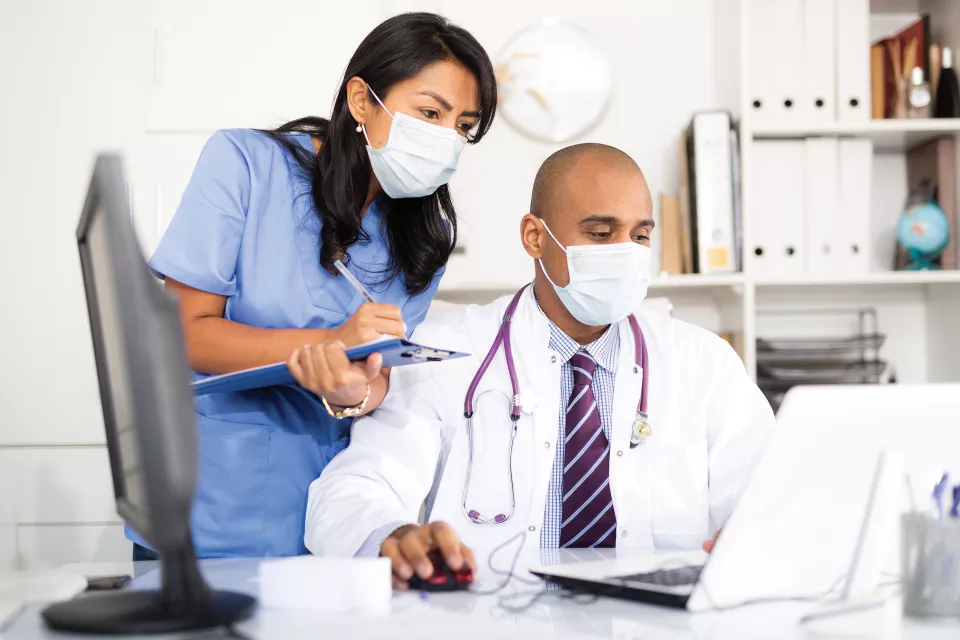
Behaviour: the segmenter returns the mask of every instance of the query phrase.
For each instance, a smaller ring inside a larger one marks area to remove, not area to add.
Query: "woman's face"
[[[389,113],[385,112],[378,102],[368,94],[366,82],[354,76],[348,83],[348,107],[357,122],[364,125],[371,145],[378,149],[386,145],[389,136],[392,120],[390,113],[402,113],[429,123],[456,130],[461,135],[467,137],[479,122],[479,88],[477,79],[466,67],[455,61],[444,61],[427,66],[417,75],[390,88],[386,96],[379,95]]]

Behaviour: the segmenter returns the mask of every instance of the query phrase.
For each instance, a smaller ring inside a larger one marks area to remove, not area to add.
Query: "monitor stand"
[[[160,634],[229,626],[250,617],[256,600],[248,595],[210,589],[200,573],[192,544],[176,552],[160,554],[162,589],[148,591],[126,590],[114,592],[82,595],[72,600],[51,605],[42,611],[42,616],[49,628],[60,631],[117,635]]]

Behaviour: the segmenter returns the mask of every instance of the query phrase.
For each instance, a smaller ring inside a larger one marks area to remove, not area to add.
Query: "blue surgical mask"
[[[447,184],[457,169],[459,157],[468,139],[453,129],[428,123],[402,113],[391,114],[371,88],[371,92],[392,120],[388,141],[382,149],[375,149],[370,143],[364,126],[360,126],[368,143],[366,147],[374,173],[385,193],[392,198],[415,198],[431,195],[441,186]]]

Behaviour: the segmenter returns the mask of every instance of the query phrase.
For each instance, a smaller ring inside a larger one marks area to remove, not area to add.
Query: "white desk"
[[[723,613],[692,615],[682,611],[612,599],[601,599],[589,604],[577,604],[553,592],[522,613],[510,613],[499,606],[498,596],[479,596],[468,593],[432,594],[424,598],[414,592],[395,595],[389,614],[375,617],[261,610],[251,619],[238,626],[239,631],[257,640],[392,640],[438,638],[465,640],[493,638],[497,640],[548,638],[560,640],[603,638],[612,640],[737,639],[803,640],[837,638],[903,638],[907,640],[955,640],[960,637],[960,621],[891,620],[880,610],[852,620],[856,634],[836,626],[801,627],[796,622],[812,605],[799,603],[751,606]],[[202,567],[208,581],[215,587],[257,594],[257,560],[203,561]],[[102,565],[72,565],[63,569],[92,576],[118,573],[142,573],[134,582],[136,589],[156,586],[158,576],[151,562],[135,568],[132,563]],[[48,631],[42,623],[39,607],[29,607],[2,635],[2,640],[29,640],[68,637]],[[200,632],[177,637],[192,640],[226,637],[220,632]],[[506,592],[534,592],[538,587],[516,584]],[[491,577],[480,574],[482,588],[489,586]]]

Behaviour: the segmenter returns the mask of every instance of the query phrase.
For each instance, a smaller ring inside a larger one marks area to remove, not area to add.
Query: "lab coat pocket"
[[[197,414],[199,442],[199,465],[198,484],[193,512],[193,527],[196,538],[224,542],[246,542],[260,535],[264,531],[266,508],[266,494],[270,442],[268,426],[219,420]]]
[[[707,455],[706,442],[687,442],[682,446],[661,446],[654,457],[651,492],[652,504],[652,531],[655,548],[672,550],[687,549],[699,549],[708,535],[709,521]]]

